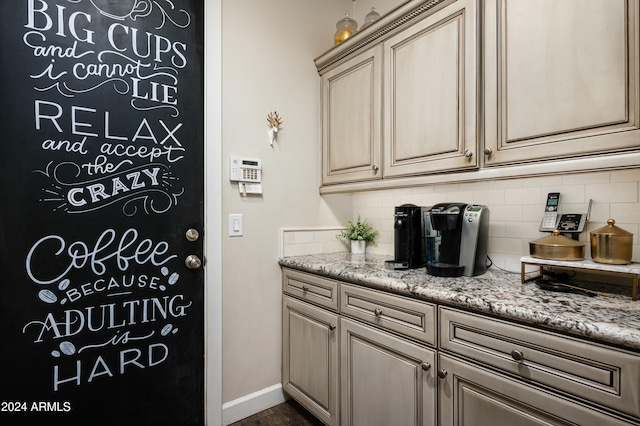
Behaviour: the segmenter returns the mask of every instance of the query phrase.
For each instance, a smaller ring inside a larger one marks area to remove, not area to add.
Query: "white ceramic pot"
[[[366,246],[366,241],[362,240],[351,240],[351,253],[354,254],[365,254]]]

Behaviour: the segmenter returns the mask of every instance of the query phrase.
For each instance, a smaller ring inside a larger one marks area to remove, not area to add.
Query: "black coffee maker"
[[[429,213],[433,228],[441,233],[438,262],[427,263],[427,274],[444,277],[471,276],[480,275],[486,271],[489,222],[490,212],[486,206],[460,203],[441,203],[433,206]]]
[[[407,269],[420,268],[425,266],[425,249],[424,226],[425,215],[428,213],[429,208],[416,206],[412,204],[406,204],[395,207],[394,224],[394,241],[395,257],[394,261],[390,262],[394,265],[393,269]]]

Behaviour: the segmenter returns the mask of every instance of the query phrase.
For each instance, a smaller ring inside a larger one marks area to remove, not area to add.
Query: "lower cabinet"
[[[618,426],[632,424],[621,419],[597,410],[593,407],[578,403],[554,393],[535,388],[523,382],[519,382],[493,371],[444,355],[440,353],[438,366],[439,386],[439,418],[441,426],[515,426],[568,425]]]
[[[430,426],[436,424],[436,402],[435,351],[394,336],[388,333],[341,317],[340,333],[341,385],[341,426]]]
[[[370,288],[345,283],[283,268],[283,390],[329,426],[517,426],[566,425],[596,426],[640,425],[640,357],[637,353],[552,332]]]
[[[286,392],[326,424],[331,426],[339,424],[338,417],[338,316],[334,313],[297,300],[284,295],[283,303],[283,388]]]

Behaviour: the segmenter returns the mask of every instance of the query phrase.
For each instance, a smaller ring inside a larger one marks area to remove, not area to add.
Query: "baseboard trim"
[[[222,405],[222,412],[223,424],[225,426],[277,405],[286,401],[290,397],[283,391],[281,383],[269,387],[229,402]]]

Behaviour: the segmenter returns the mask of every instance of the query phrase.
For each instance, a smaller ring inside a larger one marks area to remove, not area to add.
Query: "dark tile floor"
[[[290,400],[232,424],[229,426],[321,426],[324,424],[312,415],[291,398]]]

